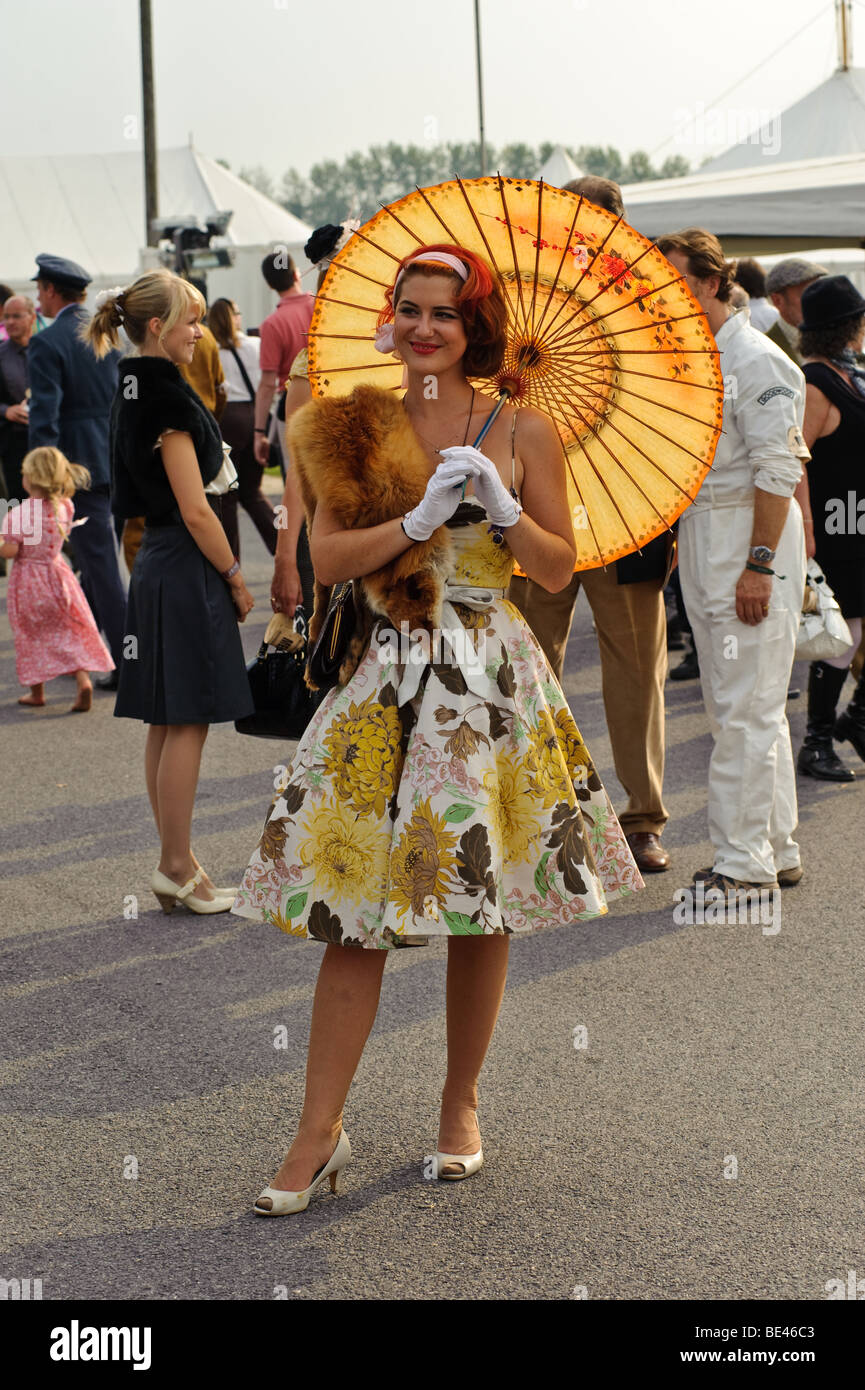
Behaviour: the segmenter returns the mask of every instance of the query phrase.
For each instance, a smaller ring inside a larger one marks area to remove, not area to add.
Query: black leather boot
[[[836,755],[833,744],[837,702],[848,672],[821,661],[811,663],[809,670],[807,725],[806,736],[798,755],[797,764],[799,772],[818,779],[839,782],[849,782],[855,780],[854,772],[846,768]]]
[[[846,710],[837,719],[834,732],[837,739],[841,741],[848,740],[860,758],[865,762],[865,669],[860,676],[852,699]]]

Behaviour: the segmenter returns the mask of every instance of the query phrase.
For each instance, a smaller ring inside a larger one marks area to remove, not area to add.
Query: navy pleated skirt
[[[183,522],[159,526],[147,526],[133,567],[127,605],[123,658],[120,664],[115,715],[159,725],[230,722],[254,711],[235,610],[228,585],[201,552]]]

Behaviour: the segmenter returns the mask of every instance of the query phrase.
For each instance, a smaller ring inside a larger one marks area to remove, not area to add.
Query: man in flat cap
[[[31,340],[29,351],[30,388],[29,447],[56,446],[73,462],[88,468],[91,476],[91,489],[74,494],[75,519],[87,521],[72,532],[72,544],[80,569],[82,586],[98,625],[103,631],[118,671],[122,660],[126,600],[118,565],[110,507],[109,414],[117,386],[118,351],[99,360],[78,334],[88,316],[83,304],[91,278],[81,266],[64,257],[42,254],[36,257],[39,309],[55,322]],[[107,689],[116,689],[116,671],[96,683]]]
[[[798,347],[798,327],[802,320],[801,299],[802,293],[807,286],[828,273],[824,267],[799,257],[791,257],[779,262],[771,269],[766,278],[766,287],[769,298],[779,313],[779,317],[766,335],[778,346],[801,368],[802,360]]]

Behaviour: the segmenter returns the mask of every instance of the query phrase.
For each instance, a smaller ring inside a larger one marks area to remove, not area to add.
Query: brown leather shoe
[[[638,867],[643,872],[661,872],[669,868],[671,861],[669,853],[664,849],[657,834],[649,832],[635,832],[626,836],[627,841]]]

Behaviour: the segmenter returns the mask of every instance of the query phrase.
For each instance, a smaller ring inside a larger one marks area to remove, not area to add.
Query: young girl
[[[87,712],[91,709],[93,688],[88,671],[111,672],[115,665],[99,633],[83,591],[61,550],[74,522],[71,498],[77,489],[89,487],[90,477],[85,468],[70,463],[59,449],[44,446],[29,452],[22,462],[22,480],[30,499],[8,511],[0,528],[0,556],[15,558],[8,586],[7,607],[15,642],[17,675],[21,684],[30,686],[30,695],[19,698],[20,705],[35,707],[45,706],[44,681],[74,672],[79,693],[69,712]]]

